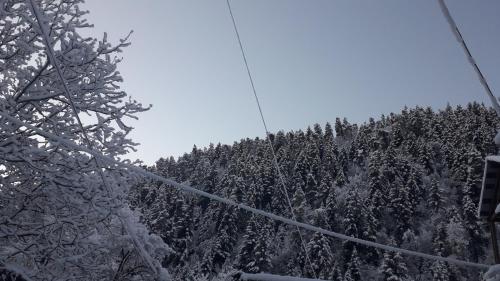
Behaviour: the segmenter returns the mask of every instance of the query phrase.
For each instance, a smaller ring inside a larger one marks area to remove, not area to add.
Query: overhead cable
[[[296,220],[296,216],[285,184],[283,175],[280,167],[278,163],[277,157],[270,137],[270,133],[268,129],[267,124],[265,120],[262,108],[257,93],[254,82],[248,63],[243,45],[240,37],[235,19],[232,10],[230,3],[230,0],[226,0],[228,8],[232,21],[236,37],[239,44],[240,49],[243,59],[244,63],[251,86],[256,103],[259,111],[260,116],[266,135],[267,143],[271,152],[274,164],[278,174],[278,177],[282,187],[282,192],[285,197],[293,219]],[[316,275],[311,262],[304,239],[304,238],[298,226],[297,231],[305,254],[306,260],[313,274]]]
[[[500,118],[500,106],[498,101],[493,94],[491,89],[488,83],[475,60],[472,55],[468,46],[451,14],[444,0],[438,0],[441,10],[457,40],[460,44],[464,51],[470,64],[471,64],[475,71],[480,81],[492,103],[494,109]]]

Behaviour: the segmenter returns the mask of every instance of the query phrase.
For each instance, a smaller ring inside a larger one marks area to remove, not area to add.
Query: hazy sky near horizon
[[[404,106],[431,106],[436,109],[475,101],[490,103],[442,15],[436,0],[376,0],[231,0],[233,10],[270,131],[303,129],[315,123],[334,122],[336,117],[345,117],[352,122],[362,123],[369,118],[400,111]],[[100,38],[105,30],[113,43],[133,29],[132,44],[122,54],[124,59],[119,68],[124,78],[122,88],[134,98],[145,104],[153,104],[152,109],[140,115],[140,120],[132,123],[135,129],[131,137],[141,144],[131,158],[138,158],[150,165],[160,157],[177,156],[190,151],[194,143],[199,147],[218,142],[230,144],[242,138],[265,135],[235,36],[225,0],[149,0],[143,1],[121,0],[88,0],[82,8],[91,11],[87,18],[96,26],[87,33]],[[447,4],[494,93],[500,92],[500,0],[471,1],[449,0]]]

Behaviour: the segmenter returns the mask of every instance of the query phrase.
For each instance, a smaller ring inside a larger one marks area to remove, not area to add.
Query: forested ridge
[[[161,158],[151,167],[136,167],[141,161],[129,161],[130,152],[138,146],[130,137],[130,121],[151,108],[135,100],[124,91],[119,67],[123,51],[130,43],[130,33],[112,43],[105,32],[99,39],[82,30],[92,28],[81,0],[0,0],[0,280],[87,281],[91,280],[136,281],[142,280],[237,281],[240,273],[264,273],[339,281],[410,281],[425,280],[448,281],[482,280],[479,270],[384,251],[304,230],[247,212],[235,206],[194,196],[192,186],[211,194],[314,226],[370,241],[434,255],[481,263],[475,265],[486,269],[492,260],[487,227],[476,217],[485,155],[498,153],[493,140],[500,122],[492,109],[476,103],[439,110],[417,107],[357,125],[343,119],[297,131],[281,131],[264,138],[244,139],[231,145],[219,144],[193,150],[176,159],[172,157]],[[226,2],[255,97],[260,106],[229,1]],[[497,101],[462,39],[461,43],[492,100]],[[461,36],[443,1],[438,1],[453,30]],[[500,268],[490,267],[491,281],[500,278]],[[154,76],[147,76],[165,93],[165,83],[156,83]],[[192,192],[183,194],[167,184]],[[141,55],[141,61],[150,61]]]
[[[323,128],[319,123],[303,131],[279,132],[269,136],[274,147],[297,220],[355,237],[442,256],[449,256],[476,262],[491,262],[487,228],[477,219],[477,213],[484,156],[497,152],[493,140],[499,122],[493,111],[477,102],[466,106],[448,107],[440,111],[419,107],[409,109],[358,125],[337,118],[333,125],[328,123]],[[434,262],[357,245],[302,230],[310,263],[307,259],[296,228],[253,215],[233,207],[183,193],[159,183],[147,182],[139,186],[130,194],[133,205],[142,211],[144,222],[172,248],[163,263],[178,280],[225,280],[230,273],[238,270],[252,273],[265,272],[338,281],[365,280],[480,280],[478,270],[460,268],[441,262]],[[243,139],[231,145],[212,144],[202,149],[194,147],[192,152],[176,159],[172,157],[159,159],[150,169],[159,174],[250,206],[288,217],[292,217],[273,162],[272,154],[265,139]]]

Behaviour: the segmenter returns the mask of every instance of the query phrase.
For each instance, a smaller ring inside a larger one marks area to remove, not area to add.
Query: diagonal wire
[[[56,70],[58,76],[63,84],[64,92],[80,127],[86,144],[89,149],[94,149],[91,142],[80,118],[76,107],[73,100],[66,80],[58,63],[51,43],[49,39],[49,34],[46,29],[45,25],[42,21],[42,16],[37,6],[34,2],[34,0],[27,0],[39,26],[43,40],[46,46],[46,51],[50,61]],[[128,220],[124,219],[124,215],[120,210],[118,216],[118,217],[124,226],[127,233],[130,237],[135,247],[139,254],[148,265],[153,272],[158,275],[160,274],[157,269],[153,264],[151,259],[141,244],[133,233],[132,227]],[[96,157],[92,157],[94,161],[107,192],[108,196],[112,197],[112,191],[105,179],[101,166],[98,162]]]
[[[452,17],[450,12],[446,5],[445,0],[438,0],[441,10],[457,40],[461,45],[466,55],[469,62],[473,67],[480,81],[492,103],[493,106],[498,116],[500,117],[500,106],[484,76],[472,55],[456,23]]]
[[[257,93],[254,82],[248,63],[244,49],[237,26],[232,10],[230,3],[230,0],[226,0],[227,5],[232,21],[234,29],[243,59],[244,63],[255,99],[259,112],[261,119],[267,138],[267,142],[271,151],[273,159],[274,164],[278,174],[278,176],[282,186],[282,193],[284,194],[292,216],[293,220],[296,220],[296,216],[293,209],[290,198],[287,191],[283,175],[280,168],[274,148],[270,138],[270,133],[268,129],[260,102]],[[311,262],[304,239],[299,227],[297,225],[297,229],[305,255],[307,262],[315,278],[316,278],[316,274]]]

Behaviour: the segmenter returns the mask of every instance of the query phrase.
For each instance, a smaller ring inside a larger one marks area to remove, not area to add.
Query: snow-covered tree
[[[293,209],[295,216],[298,221],[303,221],[304,219],[307,204],[304,191],[303,192],[302,188],[298,187],[295,191],[295,192],[292,198],[292,202]]]
[[[451,280],[451,274],[449,266],[445,263],[443,262],[437,261],[432,264],[432,265],[431,269],[433,281],[447,281]]]
[[[310,257],[311,263],[311,268],[307,267],[310,278],[315,276],[320,279],[327,279],[332,271],[333,261],[334,263],[334,257],[331,250],[331,246],[327,237],[319,233],[315,233],[307,244],[307,251]],[[309,272],[312,270],[314,272]]]
[[[442,196],[442,191],[439,185],[439,183],[434,177],[431,182],[431,184],[429,188],[428,201],[428,205],[431,209],[433,212],[437,212],[443,206],[444,200]]]
[[[409,280],[408,275],[408,270],[406,265],[400,253],[386,252],[384,255],[383,261],[380,270],[383,276],[382,281],[405,281]]]
[[[359,197],[356,191],[352,191],[354,192],[349,193],[346,204],[345,213],[343,222],[344,228],[344,233],[349,236],[354,237],[360,237],[360,224],[362,223],[361,204]],[[343,241],[343,252],[344,260],[349,260],[353,254],[353,251],[356,250],[356,246],[353,242],[347,241]]]
[[[32,280],[151,280],[166,277],[158,262],[166,252],[166,247],[158,236],[151,234],[138,220],[137,215],[129,209],[126,200],[130,186],[138,181],[133,175],[106,164],[61,142],[37,135],[34,131],[0,118],[0,227],[0,265],[8,269],[13,268]],[[117,70],[119,52],[129,44],[127,37],[112,46],[105,34],[101,40],[83,37],[79,31],[90,26],[79,6],[83,1],[76,0],[56,1],[12,1],[0,2],[0,110],[25,123],[75,143],[99,151],[109,157],[119,158],[134,148],[135,144],[127,137],[132,128],[126,125],[128,119],[147,109],[120,89],[121,76]],[[48,42],[54,49],[55,60],[49,59],[43,29]],[[79,121],[78,114],[86,115],[83,125]],[[61,69],[63,80],[59,77],[57,66]]]
[[[271,263],[269,253],[268,237],[267,237],[269,230],[266,224],[259,226],[260,221],[256,218],[252,217],[246,229],[246,232],[244,236],[244,241],[238,255],[236,267],[244,272],[251,273],[267,272],[271,267]]]
[[[402,240],[402,236],[407,230],[411,228],[414,211],[413,203],[410,197],[411,192],[409,183],[404,184],[399,181],[395,181],[391,186],[389,193],[390,214],[394,220],[395,224],[394,236],[398,245]]]
[[[362,280],[360,271],[359,266],[360,268],[360,261],[356,248],[354,248],[352,252],[352,254],[347,264],[346,270],[344,276],[344,280],[347,281],[360,281]]]

